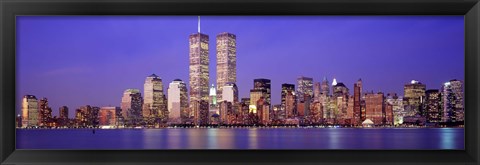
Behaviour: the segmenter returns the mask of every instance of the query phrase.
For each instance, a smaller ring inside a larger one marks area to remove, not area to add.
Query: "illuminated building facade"
[[[27,127],[38,126],[40,121],[39,120],[39,111],[38,102],[37,98],[33,95],[25,95],[22,100],[22,127]]]
[[[239,102],[238,101],[238,88],[236,84],[232,82],[228,82],[222,89],[222,98],[224,98],[220,101],[225,101],[235,103]]]
[[[341,83],[335,83],[337,84],[332,86],[333,90],[333,94],[332,95],[334,98],[347,95],[348,97],[349,93],[349,90],[344,84],[340,82]]]
[[[380,92],[378,93],[366,93],[365,96],[366,116],[366,118],[371,120],[376,125],[380,125],[384,123],[384,115],[385,111],[384,102],[384,94]]]
[[[61,106],[59,109],[59,118],[62,119],[68,119],[69,114],[68,109],[68,107],[66,106]]]
[[[223,89],[229,82],[236,83],[236,36],[233,34],[224,32],[217,35],[216,40],[216,68],[217,74],[216,78],[217,88],[217,100],[223,100]]]
[[[261,99],[259,98],[266,98],[267,94],[267,90],[263,89],[253,89],[251,90],[250,91],[250,105],[256,105],[257,101]]]
[[[426,91],[426,97],[425,104],[426,118],[427,122],[432,123],[442,122],[442,112],[443,111],[442,106],[442,101],[441,92],[438,90],[432,89]]]
[[[224,124],[228,124],[231,123],[227,121],[229,121],[229,115],[232,114],[233,114],[233,106],[232,102],[224,101],[220,102],[219,103],[219,108],[220,122]]]
[[[209,45],[209,36],[198,32],[189,36],[189,72],[190,102],[196,101],[200,101],[202,100],[208,102],[209,98]]]
[[[165,97],[163,90],[163,86],[162,79],[158,76],[154,74],[152,74],[145,79],[144,86],[144,97],[142,115],[144,117],[156,117],[156,116],[164,114],[166,110],[167,106],[165,102],[164,103]]]
[[[52,111],[51,107],[48,106],[48,99],[46,98],[41,98],[43,99],[39,100],[39,126],[47,126],[50,121],[51,121],[52,117]]]
[[[356,126],[360,126],[361,125],[363,121],[361,118],[361,98],[362,94],[361,93],[363,89],[363,84],[361,79],[360,79],[355,83],[354,84],[354,92],[352,108],[353,108],[353,121]]]
[[[393,109],[393,105],[389,104],[390,103],[385,103],[384,107],[385,109],[384,121],[384,125],[394,125]]]
[[[313,89],[313,93],[314,93],[313,97],[314,99],[312,100],[317,101],[321,100],[320,99],[320,96],[322,92],[321,91],[321,84],[320,82],[316,82],[315,84],[314,82]]]
[[[285,118],[287,119],[296,117],[297,113],[297,109],[296,97],[294,92],[287,92],[285,98],[285,110],[286,116]]]
[[[188,100],[186,84],[181,80],[179,79],[175,79],[169,84],[168,91],[168,110],[169,118],[170,120],[174,120],[178,122],[180,122],[181,118],[185,118],[189,116],[187,113],[188,104]]]
[[[260,78],[262,79],[254,79],[254,90],[265,91],[265,98],[267,103],[270,104],[271,104],[271,80],[267,79]]]
[[[463,95],[463,83],[460,81],[455,79],[445,83],[444,84],[442,88],[443,94],[443,122],[460,122],[464,121],[464,116]]]
[[[394,125],[398,125],[403,124],[403,118],[405,115],[403,103],[403,97],[399,96],[395,93],[388,93],[386,99],[386,103],[392,105],[393,114],[394,118]]]
[[[410,83],[405,85],[404,88],[404,98],[403,98],[406,115],[407,116],[411,116],[422,115],[424,101],[425,99],[425,95],[426,85],[421,83],[421,82],[414,80],[413,79]]]
[[[194,117],[194,121],[195,125],[200,126],[204,126],[208,124],[209,124],[209,104],[207,101],[203,100],[200,101],[198,100],[191,102],[191,106],[194,112],[195,112]]]
[[[305,97],[309,97],[312,98],[314,93],[313,92],[313,78],[311,78],[302,76],[297,79],[297,88],[296,92],[298,101],[300,102],[305,101]]]
[[[281,96],[281,106],[282,110],[286,111],[284,110],[288,109],[286,107],[287,95],[292,95],[292,97],[295,97],[295,85],[293,84],[282,84],[281,87],[282,87]],[[292,106],[296,107],[296,103],[293,103]]]
[[[142,109],[143,99],[139,90],[137,89],[129,89],[125,90],[123,95],[121,104],[122,114],[123,118],[130,121],[135,123],[139,122],[142,118]]]
[[[259,123],[265,125],[270,124],[270,106],[264,97],[262,97],[257,101],[256,106],[256,114],[259,120]]]
[[[101,107],[99,111],[99,116],[98,114],[99,121],[99,125],[102,126],[117,126],[118,124],[118,118],[121,113],[121,108],[119,107]]]

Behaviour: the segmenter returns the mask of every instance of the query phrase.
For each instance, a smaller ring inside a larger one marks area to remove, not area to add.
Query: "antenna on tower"
[[[198,33],[200,33],[200,16],[198,16]]]

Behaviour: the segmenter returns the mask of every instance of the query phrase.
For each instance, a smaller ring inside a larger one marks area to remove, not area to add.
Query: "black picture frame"
[[[107,0],[103,1],[83,0],[0,0],[1,51],[0,78],[0,164],[227,164],[295,164],[299,163],[308,164],[458,164],[479,164],[480,155],[479,130],[479,92],[480,21],[480,5],[478,0],[200,0]],[[316,150],[297,150],[293,151],[283,150],[15,150],[15,86],[16,77],[15,38],[15,17],[19,15],[464,15],[465,21],[465,150]]]

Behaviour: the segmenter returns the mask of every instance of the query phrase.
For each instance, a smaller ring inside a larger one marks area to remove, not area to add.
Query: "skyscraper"
[[[329,83],[326,77],[324,77],[322,82],[321,85],[321,94],[325,96],[329,96],[330,94],[330,90]]]
[[[284,112],[286,109],[286,100],[287,100],[286,98],[288,94],[292,94],[293,97],[295,94],[295,85],[293,84],[282,84],[281,87],[282,87],[281,96],[281,108]],[[294,106],[296,107],[296,103]]]
[[[162,79],[158,76],[154,74],[152,74],[145,79],[144,86],[144,100],[142,113],[143,117],[153,117],[163,113],[166,109],[165,96],[163,92],[163,86]]]
[[[209,118],[209,114],[208,110],[209,105],[207,101],[203,100],[199,101],[200,100],[196,100],[192,101],[190,106],[195,114],[194,115],[194,121],[195,125],[199,126],[203,126],[208,124]]]
[[[232,82],[229,82],[223,87],[222,92],[222,101],[225,101],[233,103],[237,103],[238,101],[238,88],[236,84]]]
[[[333,90],[333,94],[332,94],[335,100],[336,97],[347,96],[349,95],[349,89],[341,82],[337,83],[335,84],[337,85],[332,85]]]
[[[37,126],[39,125],[39,111],[38,102],[37,98],[33,95],[26,95],[23,97],[22,104],[22,127],[26,127]]]
[[[123,118],[134,122],[138,122],[141,118],[142,113],[142,109],[143,99],[139,90],[137,89],[129,89],[125,90],[123,95],[121,104],[122,114]]]
[[[212,84],[211,88],[210,86],[209,97],[209,110],[210,116],[214,114],[219,114],[217,102],[216,91],[216,87],[215,89],[214,84]]]
[[[394,118],[394,125],[403,124],[403,118],[405,115],[403,103],[403,97],[399,96],[398,97],[396,93],[389,93],[388,95],[387,93],[386,102],[391,105],[392,105],[393,114]]]
[[[265,79],[262,78],[258,79],[254,79],[254,90],[260,90],[265,91],[265,97],[266,101],[270,106],[271,102],[271,80],[269,79]]]
[[[68,119],[69,112],[68,111],[68,107],[66,106],[61,106],[59,109],[59,118],[64,119]]]
[[[464,116],[463,87],[463,83],[460,81],[455,79],[449,81],[445,83],[444,84],[442,88],[443,96],[443,121],[446,122],[453,122],[464,121]]]
[[[175,120],[179,121],[183,116],[183,118],[188,117],[188,114],[186,114],[186,111],[188,107],[188,102],[186,85],[183,81],[179,79],[176,79],[170,83],[168,89],[168,107],[169,117],[171,120]]]
[[[441,108],[442,106],[442,99],[440,91],[435,89],[431,89],[426,91],[426,97],[425,104],[426,118],[427,122],[432,123],[441,122],[442,118],[442,113],[443,109]]]
[[[208,104],[209,96],[209,36],[205,34],[200,33],[200,18],[199,23],[198,32],[189,36],[189,74],[190,102],[197,101],[206,101]]]
[[[361,105],[360,107],[361,99],[361,94],[363,86],[362,80],[360,79],[354,84],[354,88],[353,113],[353,120],[354,124],[358,126],[362,124],[363,121],[361,119]]]
[[[313,96],[313,78],[311,78],[302,76],[297,79],[297,98],[299,102],[301,102],[305,101],[305,98],[306,96],[312,98]]]
[[[250,105],[256,105],[257,101],[261,99],[261,98],[265,98],[267,95],[267,91],[263,89],[253,89],[251,90],[250,91]]]
[[[51,107],[49,107],[48,103],[48,99],[46,98],[42,98],[39,102],[39,119],[40,121],[39,126],[47,126],[48,122],[49,123],[52,118],[52,111]]]
[[[121,108],[119,107],[101,107],[99,111],[99,116],[98,114],[99,121],[99,125],[102,126],[117,126],[118,124],[118,115],[120,114],[121,110]]]
[[[320,94],[322,93],[321,90],[321,82],[315,82],[313,88],[314,94],[313,99],[314,97],[314,101],[319,101],[320,99]]]
[[[369,119],[374,122],[375,125],[380,125],[384,123],[385,115],[384,98],[384,94],[380,92],[378,93],[367,93],[365,94],[365,98],[366,118]]]
[[[406,114],[406,116],[408,116],[423,115],[422,112],[425,96],[426,85],[421,83],[421,82],[414,80],[413,79],[410,83],[405,85],[404,88],[404,100],[403,98]]]
[[[217,71],[217,100],[224,100],[222,96],[223,92],[223,87],[229,82],[236,83],[236,36],[233,34],[224,32],[217,35],[216,40],[216,51],[217,65],[216,69]]]

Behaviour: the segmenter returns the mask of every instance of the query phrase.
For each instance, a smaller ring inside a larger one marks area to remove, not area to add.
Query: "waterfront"
[[[236,128],[232,129],[214,128],[169,128],[165,129],[96,129],[94,134],[92,129],[17,129],[16,135],[17,141],[17,149],[388,149],[451,149],[460,150],[464,149],[464,128],[458,128],[336,128]]]

